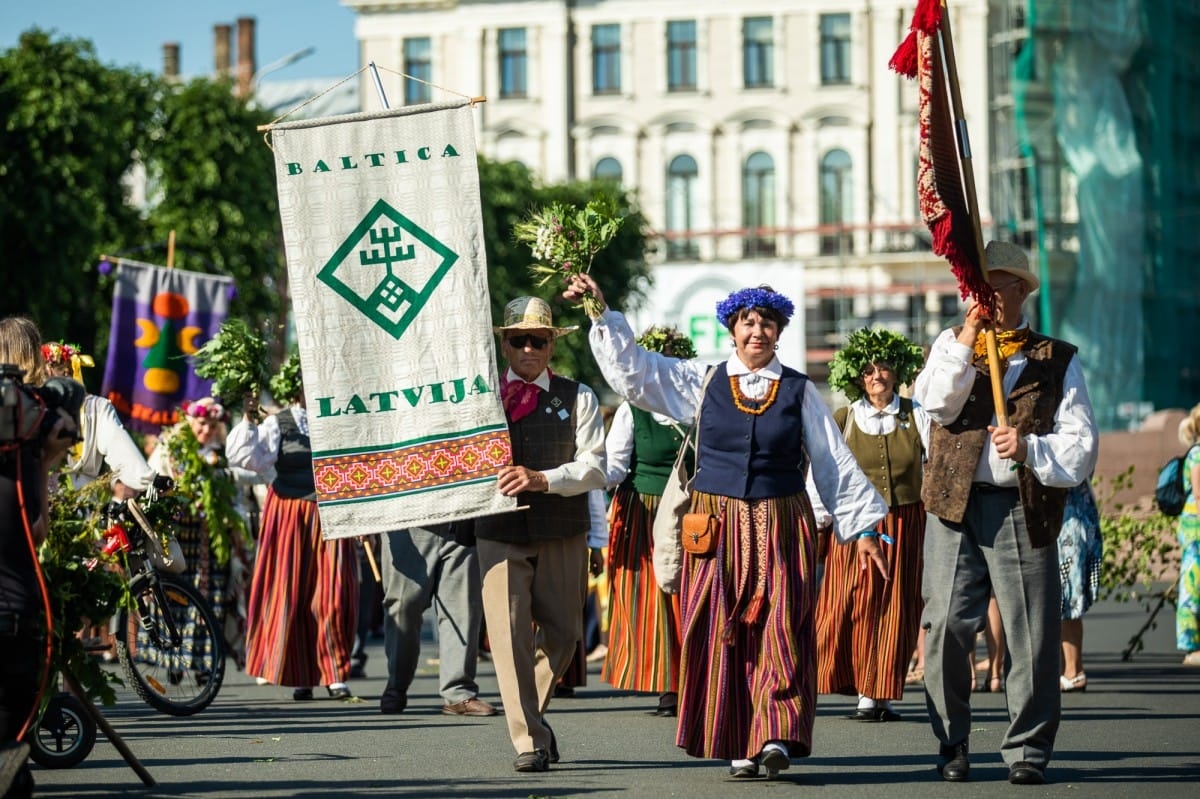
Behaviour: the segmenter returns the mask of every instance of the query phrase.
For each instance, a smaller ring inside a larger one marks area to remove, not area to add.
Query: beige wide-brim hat
[[[986,267],[989,275],[993,272],[1004,272],[1020,278],[1028,284],[1031,293],[1040,289],[1040,279],[1031,271],[1027,255],[1019,246],[1008,242],[992,241],[986,245],[985,252]]]
[[[557,337],[578,329],[578,325],[566,327],[554,327],[552,313],[549,303],[539,298],[526,296],[515,299],[506,304],[504,311],[504,324],[493,328],[496,333],[501,334],[513,330],[535,330],[542,329],[549,330]]]

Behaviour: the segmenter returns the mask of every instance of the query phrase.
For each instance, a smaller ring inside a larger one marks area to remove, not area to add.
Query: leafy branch
[[[231,318],[223,322],[217,334],[194,354],[195,374],[203,379],[215,381],[212,393],[226,405],[237,405],[248,393],[257,397],[270,378],[269,347],[264,337],[259,335],[242,319]]]
[[[191,500],[202,517],[209,536],[211,553],[217,564],[222,567],[228,564],[235,540],[243,542],[249,540],[250,534],[246,521],[237,510],[237,485],[229,471],[220,462],[210,463],[200,452],[199,444],[190,426],[185,422],[176,426],[167,436],[165,441],[174,473],[176,495]]]
[[[1099,479],[1093,481],[1100,517],[1101,531],[1104,547],[1100,592],[1101,597],[1120,602],[1136,601],[1143,605],[1149,614],[1144,624],[1134,633],[1122,655],[1123,660],[1130,660],[1133,654],[1144,649],[1144,635],[1157,626],[1156,616],[1169,602],[1173,607],[1177,598],[1174,578],[1180,567],[1180,554],[1173,535],[1173,520],[1159,512],[1150,504],[1126,504],[1115,499],[1118,495],[1132,488],[1134,467],[1130,467],[1103,484]]]

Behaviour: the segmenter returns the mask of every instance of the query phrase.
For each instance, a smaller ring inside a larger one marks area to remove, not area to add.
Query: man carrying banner
[[[508,366],[499,383],[512,443],[513,463],[500,469],[497,484],[501,494],[517,497],[522,511],[477,519],[476,533],[485,617],[498,684],[512,743],[518,755],[513,767],[519,772],[545,772],[558,758],[557,743],[543,717],[556,683],[570,663],[581,637],[588,559],[586,536],[590,524],[587,491],[605,486],[604,431],[597,399],[590,387],[551,373],[547,367],[557,338],[578,328],[555,328],[549,304],[539,298],[521,297],[506,305],[503,326],[496,328]]]
[[[1061,716],[1059,684],[1060,595],[1056,543],[1068,489],[1090,476],[1096,461],[1098,434],[1075,347],[1032,331],[1022,312],[1023,301],[1040,286],[1023,251],[1011,243],[992,242],[986,248],[987,280],[996,298],[991,316],[999,343],[1008,425],[998,424],[987,364],[983,330],[989,314],[976,301],[969,305],[963,326],[943,331],[935,341],[925,367],[916,380],[913,399],[926,409],[933,422],[921,496],[929,515],[925,544],[923,628],[927,630],[925,681],[931,724],[941,744],[938,769],[946,781],[965,781],[969,778],[968,737],[971,727],[970,697],[974,678],[969,655],[986,618],[990,592],[994,592],[1006,630],[1011,661],[1006,685],[1010,723],[1000,747],[1013,784],[1042,784]]]

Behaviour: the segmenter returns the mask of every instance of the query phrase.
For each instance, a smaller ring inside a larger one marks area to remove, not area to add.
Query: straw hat
[[[549,330],[557,337],[578,329],[578,325],[559,328],[554,326],[551,308],[547,302],[539,298],[526,296],[512,300],[504,308],[504,324],[493,328],[498,335],[511,330],[535,330],[542,329]]]
[[[1020,278],[1028,285],[1031,293],[1038,290],[1040,286],[1040,279],[1031,271],[1028,259],[1024,251],[1018,246],[1012,243],[993,240],[987,244],[984,252],[987,270],[989,275],[993,272],[1004,272]]]

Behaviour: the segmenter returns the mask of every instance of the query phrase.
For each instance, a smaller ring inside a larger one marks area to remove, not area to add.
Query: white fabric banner
[[[466,103],[423,106],[276,125],[271,130],[293,310],[303,370],[320,517],[326,539],[357,536],[514,510],[517,502],[497,492],[495,471],[512,460],[508,429],[500,398],[486,269],[472,111]]]

